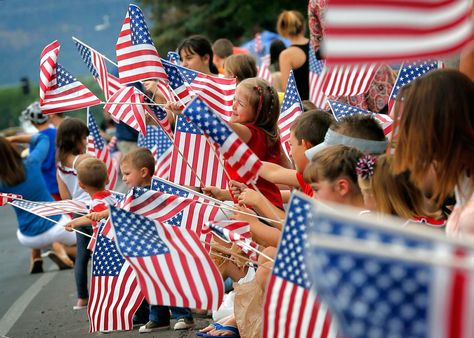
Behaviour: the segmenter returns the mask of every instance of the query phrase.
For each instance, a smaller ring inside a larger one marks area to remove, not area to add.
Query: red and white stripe
[[[163,96],[165,98],[166,102],[176,102],[176,100],[171,90],[166,82],[162,81],[158,81],[156,82],[157,88]]]
[[[135,270],[142,290],[148,302],[153,305],[162,305],[203,309],[217,310],[222,301],[224,292],[222,277],[194,232],[186,228],[166,225],[155,222],[159,237],[169,249],[169,253],[152,256],[138,257],[125,257]]]
[[[266,81],[271,85],[273,84],[273,80],[272,75],[267,65],[263,62],[262,62],[260,66],[261,67],[258,67],[257,77],[262,79]]]
[[[10,202],[15,201],[13,200],[23,199],[22,195],[15,194],[9,193],[0,193],[0,206],[2,206],[7,204]]]
[[[379,67],[377,64],[371,64],[369,65],[357,65],[339,66],[328,68],[323,72],[324,76],[324,82],[323,86],[325,96],[355,96],[367,92]]]
[[[281,112],[278,121],[278,125],[280,132],[280,140],[283,145],[289,142],[290,136],[290,130],[291,126],[296,118],[302,113],[301,107],[299,101],[295,101],[287,110]]]
[[[89,209],[85,203],[81,201],[71,200],[60,200],[62,201],[46,202],[31,202],[37,204],[37,206],[32,208],[30,212],[43,216],[50,216],[71,213],[84,214],[88,213]]]
[[[170,181],[180,185],[191,186],[213,186],[225,189],[227,185],[227,180],[224,169],[218,158],[217,152],[206,140],[205,136],[201,134],[184,133],[176,130],[175,135],[174,146],[172,152],[170,175]]]
[[[91,59],[92,63],[98,74],[98,78],[96,79],[98,83],[104,94],[106,100],[108,100],[110,96],[109,82],[108,77],[108,73],[105,61],[103,57],[93,49],[89,48],[91,55]]]
[[[154,176],[157,176],[164,179],[168,179],[170,175],[170,171],[173,151],[173,147],[171,145],[160,157],[156,158],[156,151],[152,152],[153,153],[156,160],[155,163],[155,171]]]
[[[118,65],[120,80],[122,84],[137,82],[148,79],[161,79],[166,80],[167,76],[160,59],[160,57],[155,47],[151,44],[144,44],[132,45],[130,25],[129,13],[127,10],[127,14],[123,23],[116,46],[116,53]]]
[[[50,83],[50,87],[46,92],[42,103],[41,108],[43,114],[59,113],[88,107],[102,103],[91,91],[80,82],[76,80],[68,85],[58,87],[56,80],[56,68]]]
[[[473,39],[474,29],[472,17],[472,0],[415,0],[411,1],[395,0],[388,1],[368,0],[351,1],[345,0],[332,0],[325,17],[326,27],[326,36],[324,42],[324,49],[327,62],[331,64],[372,62],[377,61],[391,61],[425,59],[431,59],[455,53]]]
[[[89,329],[89,333],[100,331],[117,331],[132,330],[133,326],[133,316],[136,311],[142,302],[144,297],[141,293],[136,275],[129,263],[125,261],[119,275],[117,276],[91,276],[91,292],[88,305]]]
[[[40,76],[39,80],[40,100],[40,104],[45,100],[46,93],[51,86],[51,81],[56,67],[56,63],[60,47],[59,41],[55,40],[44,48],[41,54],[40,61]]]
[[[233,132],[229,136],[221,146],[220,151],[224,159],[231,168],[238,174],[241,179],[240,182],[247,184],[256,184],[258,177],[258,172],[263,163],[260,160],[250,148],[239,138],[237,134]]]
[[[387,139],[390,140],[391,138],[393,127],[393,120],[390,116],[383,114],[373,114],[373,116],[378,123],[379,123],[382,128]]]
[[[287,281],[272,274],[266,292],[264,307],[264,314],[262,338],[296,338],[303,337],[326,338],[337,338],[337,333],[336,326],[330,315],[327,306],[319,301],[317,297],[313,292],[309,290]]]
[[[144,104],[144,96],[139,90],[134,87],[123,87],[110,97],[109,101],[104,106],[104,110],[108,111],[116,122],[121,121],[145,135],[146,135],[145,110]]]
[[[194,95],[199,95],[202,100],[218,113],[224,120],[229,121],[232,115],[233,109],[232,110],[234,95],[235,97],[236,79],[234,78],[225,78],[199,73],[198,74],[195,79],[189,84],[192,90]]]
[[[324,109],[327,104],[326,101],[327,97],[324,92],[324,85],[325,73],[323,69],[323,72],[319,75],[313,72],[309,71],[309,97],[310,101],[314,103],[318,108]]]

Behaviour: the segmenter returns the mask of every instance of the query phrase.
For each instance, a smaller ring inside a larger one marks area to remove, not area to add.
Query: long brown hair
[[[239,85],[247,89],[249,93],[249,104],[255,109],[256,115],[255,121],[252,124],[261,129],[265,132],[270,146],[272,146],[279,142],[279,131],[277,123],[278,121],[280,108],[278,94],[276,90],[264,80],[255,77],[246,79],[239,83]]]
[[[411,179],[420,188],[432,164],[437,178],[437,183],[434,188],[433,197],[439,206],[451,192],[464,174],[470,174],[471,190],[474,186],[474,83],[465,75],[455,70],[437,70],[414,81],[408,90],[406,90],[398,97],[404,100],[395,106],[402,109],[396,109],[395,116],[395,122],[399,121],[397,145],[395,150],[394,167],[394,172],[399,173],[407,170],[411,171]]]
[[[359,186],[363,181],[368,181],[370,188],[375,200],[377,211],[387,214],[395,215],[408,220],[424,216],[441,216],[432,214],[425,209],[425,200],[423,194],[410,180],[410,176],[408,171],[402,172],[398,174],[393,174],[393,158],[389,155],[380,155],[377,159],[373,175],[367,180],[359,178]],[[361,185],[361,189],[365,188]]]
[[[17,150],[8,140],[3,137],[0,137],[0,157],[3,163],[0,166],[0,181],[5,184],[10,186],[14,186],[24,181],[26,177],[25,171],[20,153]]]
[[[89,131],[85,123],[79,119],[75,118],[66,118],[60,125],[57,130],[56,137],[56,159],[59,164],[64,165],[66,159],[69,154],[78,155],[83,153],[82,144],[83,138],[89,136]]]

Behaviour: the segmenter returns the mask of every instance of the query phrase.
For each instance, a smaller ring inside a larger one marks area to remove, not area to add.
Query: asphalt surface
[[[74,276],[72,270],[59,271],[52,262],[45,260],[44,265],[45,273],[32,275],[28,272],[30,256],[30,250],[20,245],[16,237],[17,222],[12,206],[0,207],[0,337],[77,337],[105,335],[100,333],[88,334],[89,325],[86,310],[75,311],[71,309],[76,302]],[[106,337],[128,337],[132,336],[174,338],[195,337],[195,331],[164,331],[156,333],[139,334],[137,328],[132,331],[108,333]],[[196,318],[196,329],[204,327],[211,321],[206,318]],[[171,320],[171,328],[176,321]]]

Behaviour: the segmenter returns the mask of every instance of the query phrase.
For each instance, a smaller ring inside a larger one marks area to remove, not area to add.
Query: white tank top
[[[74,159],[72,164],[72,168],[67,167],[62,165],[58,162],[58,174],[59,176],[66,186],[71,196],[71,199],[85,202],[89,205],[91,201],[90,195],[81,188],[79,186],[77,177],[77,173],[75,169],[75,164],[79,156],[78,154]]]

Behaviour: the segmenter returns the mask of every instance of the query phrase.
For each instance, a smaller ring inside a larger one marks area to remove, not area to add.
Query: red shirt
[[[245,124],[249,129],[251,133],[251,137],[247,144],[252,151],[258,156],[260,160],[279,164],[281,160],[281,154],[278,140],[272,147],[268,147],[267,137],[264,131],[257,127],[251,124]],[[264,179],[259,177],[256,184],[257,187],[260,191],[272,204],[281,209],[283,209],[283,201],[278,187],[274,184]],[[225,167],[231,178],[238,181],[238,177],[226,163]]]
[[[304,181],[302,173],[296,172],[296,177],[300,186],[302,192],[306,195],[310,197],[313,197],[314,192],[310,185],[305,181]]]

